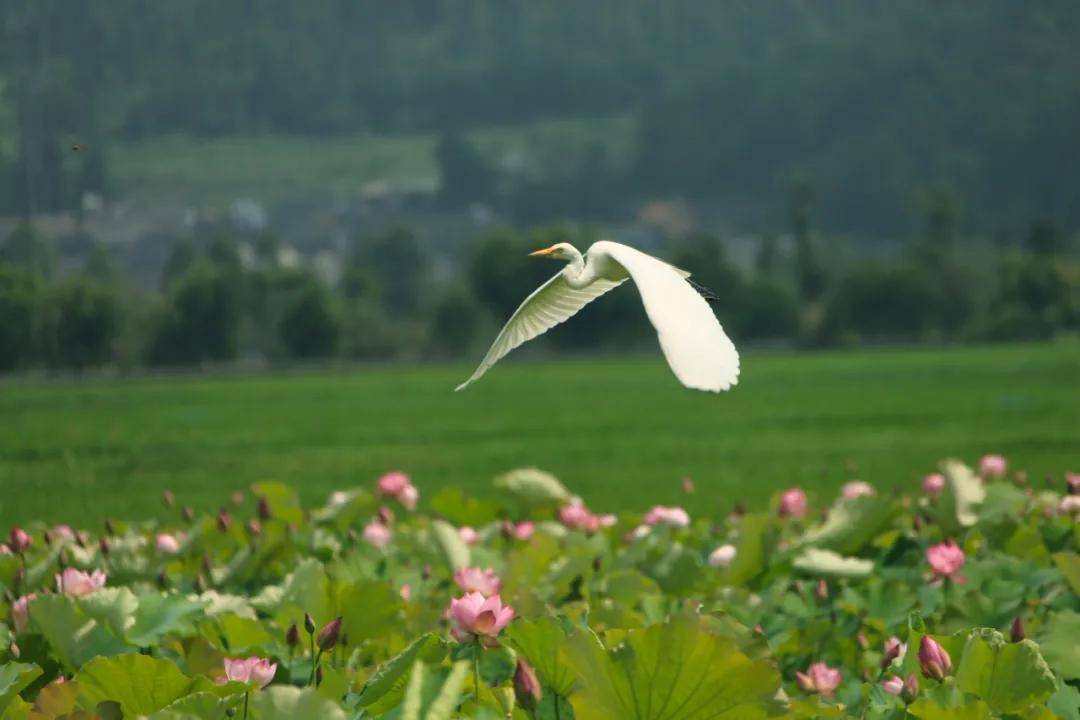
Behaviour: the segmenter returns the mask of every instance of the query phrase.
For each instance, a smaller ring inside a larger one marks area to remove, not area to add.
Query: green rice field
[[[161,490],[171,488],[180,502],[204,510],[225,503],[232,491],[275,478],[295,485],[310,502],[335,489],[370,483],[383,471],[400,468],[411,474],[425,499],[451,483],[481,495],[492,492],[492,477],[515,467],[537,466],[551,471],[598,510],[640,509],[657,502],[680,502],[680,479],[691,476],[698,490],[690,505],[698,513],[727,511],[737,502],[761,503],[778,489],[798,484],[813,492],[830,492],[855,476],[881,486],[911,485],[948,455],[975,462],[982,453],[1001,453],[1039,485],[1046,473],[1080,470],[1080,343],[935,350],[890,350],[828,353],[762,353],[745,356],[740,385],[720,396],[684,391],[659,357],[538,363],[507,361],[463,393],[452,392],[471,366],[381,367],[253,376],[203,375],[0,384],[0,527],[36,519],[90,526],[109,513],[122,517],[162,515]]]

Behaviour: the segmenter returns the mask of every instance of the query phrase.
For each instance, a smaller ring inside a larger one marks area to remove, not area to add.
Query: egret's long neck
[[[581,288],[591,283],[594,279],[591,269],[587,267],[585,259],[580,252],[573,248],[567,251],[572,253],[572,257],[563,272],[567,282],[572,287],[577,288]]]

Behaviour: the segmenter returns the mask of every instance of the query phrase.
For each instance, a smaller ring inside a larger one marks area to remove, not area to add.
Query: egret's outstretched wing
[[[726,390],[737,383],[739,372],[739,356],[705,299],[682,277],[684,272],[662,261],[628,246],[608,241],[600,241],[591,247],[590,252],[602,252],[623,267],[637,286],[649,318],[657,332],[662,350],[674,374],[686,387],[716,392]]]
[[[597,280],[581,290],[569,287],[561,271],[534,291],[518,308],[500,332],[482,361],[470,378],[455,389],[459,391],[478,379],[491,367],[512,350],[571,317],[591,301],[619,285],[622,281]]]

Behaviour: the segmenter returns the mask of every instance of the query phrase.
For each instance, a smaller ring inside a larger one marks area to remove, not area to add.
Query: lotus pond
[[[281,483],[261,483],[224,500],[219,512],[200,516],[167,491],[163,499],[174,522],[112,520],[95,529],[37,524],[11,529],[0,553],[0,715],[4,718],[120,718],[189,719],[380,718],[442,720],[453,718],[706,720],[712,718],[1080,718],[1080,475],[1030,478],[998,457],[983,457],[976,468],[948,459],[908,493],[878,491],[868,483],[850,482],[838,498],[815,502],[797,487],[776,493],[768,507],[734,507],[726,517],[699,517],[695,489],[687,482],[681,506],[656,506],[644,515],[613,514],[587,507],[552,475],[530,468],[497,477],[495,499],[478,499],[452,487],[427,498],[422,480],[391,472],[363,487],[335,491],[320,507],[303,507],[295,489]]]

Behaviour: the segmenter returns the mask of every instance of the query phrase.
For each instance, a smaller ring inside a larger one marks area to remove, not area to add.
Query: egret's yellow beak
[[[530,256],[537,257],[550,256],[556,252],[556,248],[553,246],[546,248],[535,251],[529,254]]]

